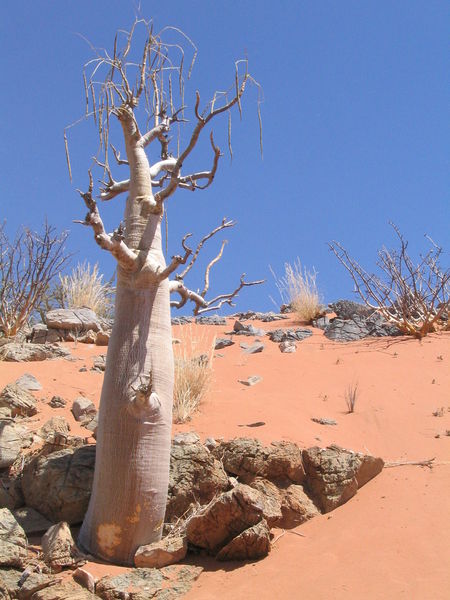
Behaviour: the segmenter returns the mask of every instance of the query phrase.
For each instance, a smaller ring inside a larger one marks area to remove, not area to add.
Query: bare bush
[[[354,413],[355,406],[359,396],[359,389],[358,382],[354,382],[349,384],[345,391],[345,399],[348,411],[348,413]]]
[[[299,320],[309,322],[318,317],[322,312],[321,301],[317,286],[317,273],[314,268],[311,272],[302,267],[299,257],[292,266],[289,262],[284,264],[285,270],[284,276],[279,279],[271,268],[271,271],[276,281],[276,286],[284,303],[289,304]]]
[[[112,313],[114,289],[110,282],[103,283],[103,275],[99,274],[97,263],[93,267],[86,261],[77,265],[70,275],[59,276],[60,281],[59,286],[63,307],[72,308],[86,307],[91,309],[98,315],[102,317],[109,317]]]
[[[45,222],[42,233],[34,232],[27,228],[22,228],[16,235],[13,241],[9,239],[6,233],[4,224],[0,226],[0,331],[7,337],[13,337],[24,327],[50,288],[52,281],[66,263],[70,257],[66,254],[64,245],[68,234],[64,232],[58,235],[55,229]]]
[[[181,342],[175,349],[175,369],[173,415],[173,422],[178,423],[187,422],[198,408],[210,385],[212,374],[212,363],[215,339],[208,340],[205,335],[198,335],[191,326],[183,326]]]
[[[440,263],[443,252],[442,248],[435,244],[432,239],[426,236],[431,245],[430,250],[424,255],[420,255],[420,261],[416,264],[407,252],[408,244],[397,227],[391,223],[400,243],[400,248],[391,250],[384,247],[378,250],[378,259],[376,263],[381,272],[380,276],[368,273],[356,260],[352,258],[341,244],[335,241],[329,244],[330,248],[344,267],[348,270],[355,284],[355,289],[366,305],[376,310],[389,322],[397,326],[403,333],[420,339],[429,333],[444,328],[448,329],[449,291],[450,269],[443,270]]]

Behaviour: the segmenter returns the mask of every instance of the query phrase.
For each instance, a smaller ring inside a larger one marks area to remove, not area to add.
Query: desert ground
[[[365,339],[357,342],[340,343],[327,340],[320,329],[313,329],[313,335],[297,344],[297,352],[290,354],[281,353],[277,344],[265,338],[263,352],[255,354],[244,353],[239,342],[252,343],[252,338],[235,338],[235,344],[214,353],[212,382],[199,410],[189,422],[174,426],[173,433],[195,431],[202,438],[255,437],[267,444],[275,440],[293,441],[302,447],[335,445],[382,457],[387,464],[381,474],[364,486],[349,502],[330,513],[319,516],[292,530],[275,530],[270,555],[263,560],[249,563],[219,563],[209,558],[193,556],[188,561],[203,566],[204,570],[185,598],[189,600],[298,599],[306,600],[353,599],[448,599],[450,591],[450,368],[450,332],[431,334],[420,341],[406,337]],[[69,421],[74,435],[87,435],[70,413],[71,401],[82,394],[98,405],[103,374],[90,370],[94,357],[107,350],[90,344],[66,343],[76,361],[60,359],[26,363],[0,363],[0,389],[25,373],[33,374],[42,385],[42,390],[33,394],[39,399],[39,413],[26,424],[36,430],[52,415],[62,415]],[[187,331],[207,345],[232,329],[234,319],[228,319],[227,326],[193,325],[173,326],[173,337],[182,340]],[[345,399],[346,387],[358,384],[358,395],[354,412],[349,415]],[[119,572],[118,567],[88,562],[87,568],[97,575]],[[281,322],[252,324],[266,330],[298,325],[290,319]],[[65,408],[53,409],[46,404],[54,394],[69,400]],[[263,380],[249,388],[238,381],[257,374]],[[333,419],[337,425],[324,425],[314,422],[312,418]],[[411,463],[427,460],[433,459],[432,468]]]

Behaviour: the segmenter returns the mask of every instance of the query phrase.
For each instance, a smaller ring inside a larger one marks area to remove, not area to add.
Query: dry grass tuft
[[[212,362],[215,343],[215,337],[211,340],[206,336],[206,332],[202,334],[198,334],[191,325],[182,327],[180,341],[174,348],[175,370],[173,416],[173,422],[182,423],[189,421],[193,413],[197,410],[209,387],[212,376]]]
[[[298,257],[292,266],[290,263],[285,263],[285,275],[279,279],[271,268],[271,270],[283,302],[290,305],[300,321],[310,322],[322,314],[322,308],[320,295],[317,288],[317,273],[314,268],[313,271],[309,271],[301,265],[300,259]]]
[[[77,265],[70,275],[60,276],[60,282],[61,294],[64,305],[69,308],[75,308],[86,307],[92,309],[99,317],[110,317],[113,307],[113,301],[114,287],[109,283],[103,283],[103,275],[99,274],[98,269],[98,263],[91,267],[90,263],[86,261]]]
[[[345,400],[347,405],[348,413],[353,413],[355,408],[356,403],[359,396],[359,392],[358,381],[353,383],[349,384],[345,391]]]

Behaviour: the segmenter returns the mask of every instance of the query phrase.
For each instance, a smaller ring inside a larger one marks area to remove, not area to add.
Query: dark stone
[[[216,315],[211,315],[209,316],[204,316],[196,317],[195,322],[198,324],[221,326],[226,325],[227,321],[226,322],[226,318]]]
[[[224,348],[235,344],[234,343],[230,338],[217,338],[216,340],[214,349],[216,350],[220,350]]]
[[[313,327],[318,328],[324,330],[327,328],[330,323],[330,320],[328,316],[324,316],[314,320],[313,321],[312,323]]]
[[[263,329],[255,328],[252,324],[247,325],[237,320],[236,320],[233,327],[233,335],[258,336],[263,336],[267,334]]]
[[[329,308],[335,313],[338,318],[345,320],[351,319],[356,316],[364,318],[369,317],[375,310],[363,304],[359,303],[349,300],[339,300],[335,302],[330,304],[329,303]]]
[[[57,396],[53,396],[49,402],[49,406],[53,408],[63,408],[67,405],[67,401],[61,397]]]
[[[193,322],[193,317],[183,316],[179,316],[181,317],[172,317],[171,322],[172,325],[181,325],[188,324],[192,322]]]
[[[309,329],[295,329],[297,330],[289,329],[277,329],[268,333],[269,339],[274,342],[279,343],[286,341],[301,341],[311,336],[313,332]]]

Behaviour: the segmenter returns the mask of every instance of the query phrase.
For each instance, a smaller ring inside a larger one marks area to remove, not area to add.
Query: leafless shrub
[[[72,308],[86,307],[91,309],[98,315],[102,317],[108,317],[111,315],[113,300],[114,289],[110,282],[104,283],[103,276],[98,271],[98,264],[95,264],[92,268],[89,262],[85,261],[81,265],[80,262],[70,275],[59,276],[63,307]]]
[[[355,406],[359,396],[359,389],[358,382],[353,382],[346,387],[345,394],[345,399],[348,411],[348,413],[354,413]]]
[[[299,320],[309,322],[318,317],[322,312],[320,297],[317,286],[317,273],[314,268],[311,272],[302,266],[299,257],[292,266],[289,262],[284,264],[285,270],[284,276],[279,279],[271,268],[271,270],[276,282],[276,286],[284,303],[290,305],[297,316]]]
[[[183,326],[180,343],[175,350],[175,370],[173,416],[173,420],[176,424],[188,421],[196,410],[204,397],[210,385],[212,374],[212,361],[215,342],[215,338],[209,341],[203,336],[195,334],[192,326]]]
[[[65,252],[65,243],[68,233],[64,232],[58,235],[55,229],[45,222],[41,234],[24,227],[16,235],[13,241],[9,239],[6,233],[4,224],[0,226],[0,331],[7,337],[13,337],[24,327],[50,287],[53,280],[70,257]]]
[[[343,266],[348,270],[354,282],[356,290],[366,305],[379,311],[386,320],[395,325],[404,333],[420,339],[429,333],[443,328],[449,329],[448,313],[450,304],[449,293],[450,269],[443,270],[440,263],[443,252],[442,248],[435,244],[432,239],[426,236],[432,247],[425,255],[421,255],[419,262],[415,264],[407,251],[408,243],[395,225],[391,223],[400,243],[400,249],[389,250],[384,247],[379,250],[377,264],[381,272],[381,276],[370,274],[354,259],[348,253],[340,243],[333,241],[329,246]]]

